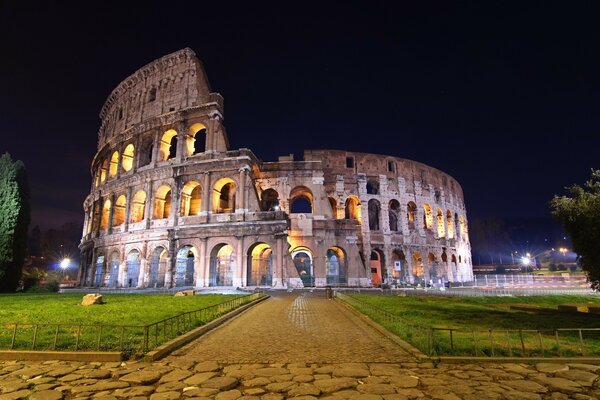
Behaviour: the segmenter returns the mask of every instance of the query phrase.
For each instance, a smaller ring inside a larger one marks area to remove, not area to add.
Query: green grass
[[[358,303],[352,304],[358,309],[372,318],[394,333],[406,339],[424,351],[431,347],[428,328],[449,328],[456,329],[451,340],[449,331],[435,330],[433,340],[437,352],[452,355],[466,354],[493,355],[576,355],[582,353],[578,332],[567,332],[559,331],[559,339],[557,344],[555,329],[568,328],[600,328],[600,317],[561,313],[541,313],[511,310],[509,305],[524,304],[553,308],[560,304],[600,304],[600,298],[586,296],[468,297],[438,297],[418,296],[412,297],[353,295],[353,298],[399,317],[400,318],[385,318],[373,310]],[[582,352],[600,355],[600,332],[583,331],[585,346]],[[536,332],[506,332],[513,330],[532,330]]]
[[[71,350],[89,350],[122,351],[126,357],[136,356],[196,327],[204,324],[222,315],[245,302],[250,301],[250,296],[228,295],[217,294],[176,297],[172,295],[122,294],[103,294],[106,304],[85,307],[80,305],[83,294],[12,294],[0,296],[0,349]],[[143,325],[155,324],[146,330]],[[201,309],[205,311],[190,313]],[[154,323],[167,319],[159,324]]]

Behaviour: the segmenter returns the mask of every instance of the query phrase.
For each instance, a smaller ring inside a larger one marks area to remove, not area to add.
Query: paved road
[[[360,362],[407,362],[412,360],[408,354],[388,339],[362,321],[335,301],[325,299],[323,293],[296,292],[278,294],[173,354],[171,359],[183,356],[187,359],[197,361],[215,361],[223,363],[285,363],[298,362],[321,363]]]

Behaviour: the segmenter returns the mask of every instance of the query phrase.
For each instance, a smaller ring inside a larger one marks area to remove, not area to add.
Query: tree
[[[27,232],[30,221],[29,188],[27,176],[24,165],[21,161],[12,161],[10,154],[6,153],[0,156],[0,275],[0,292],[10,292],[15,290],[21,277],[21,271],[26,253]]]
[[[588,274],[588,279],[592,282],[600,281],[600,170],[592,170],[591,178],[583,186],[575,185],[566,188],[569,194],[568,196],[554,196],[550,203],[552,215],[563,224],[565,230],[570,237],[573,245],[573,250],[579,255],[582,268]],[[598,285],[594,284],[594,288]]]

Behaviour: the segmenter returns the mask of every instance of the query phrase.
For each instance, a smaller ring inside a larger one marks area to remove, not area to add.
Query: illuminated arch
[[[121,164],[124,171],[127,172],[131,170],[133,166],[133,164],[135,149],[133,144],[128,144],[130,145],[127,145],[123,152]]]
[[[259,242],[251,246],[248,251],[247,270],[247,286],[272,286],[272,268],[273,264],[272,251],[271,247],[267,243]]]
[[[406,258],[404,252],[400,250],[393,250],[391,255],[392,261],[392,279],[399,279],[405,274],[406,266]]]
[[[116,176],[118,169],[119,153],[120,152],[116,151],[114,151],[111,157],[109,169],[109,177],[113,177]]]
[[[417,205],[413,202],[411,201],[407,203],[407,216],[408,226],[409,230],[414,230],[415,228],[415,222],[417,210]]]
[[[261,199],[261,209],[264,211],[273,211],[279,209],[279,195],[277,191],[271,188],[269,188],[262,192]]]
[[[400,205],[398,201],[394,199],[390,200],[388,207],[389,225],[390,231],[395,232],[400,230],[399,218],[400,214]]]
[[[146,194],[144,190],[140,190],[135,193],[131,205],[131,222],[136,223],[141,221],[144,219],[146,200]]]
[[[126,202],[126,195],[120,195],[115,202],[113,212],[112,226],[119,226],[123,224],[125,220]]]
[[[347,259],[345,251],[342,248],[335,246],[328,248],[326,255],[326,279],[328,285],[342,285],[347,283]]]
[[[180,212],[181,216],[199,215],[201,208],[201,187],[199,183],[195,181],[188,181],[184,186],[182,190],[181,197],[181,208]]]
[[[438,237],[442,238],[446,236],[445,235],[444,216],[443,212],[441,209],[437,209],[436,211],[437,229]]]
[[[453,239],[455,234],[454,229],[454,224],[452,216],[452,212],[451,210],[447,210],[446,214],[446,218],[447,234],[449,239]]]
[[[153,219],[162,219],[170,217],[171,205],[171,188],[167,185],[162,185],[157,189],[154,202],[154,206]]]
[[[102,163],[100,170],[100,181],[102,184],[106,180],[108,172],[108,159],[105,159]]]
[[[379,249],[372,249],[370,256],[370,261],[371,281],[372,285],[376,286],[380,285],[385,281],[386,277],[386,272],[385,267],[384,256],[383,252]]]
[[[412,256],[413,262],[413,275],[418,278],[423,279],[424,277],[424,268],[422,256],[420,252],[416,251],[415,251]]]
[[[111,206],[111,202],[110,199],[106,199],[104,203],[102,208],[101,223],[100,228],[103,229],[107,229],[109,224],[109,219]]]
[[[107,267],[107,271],[105,275],[105,286],[113,287],[117,287],[118,283],[118,279],[120,268],[120,257],[118,251],[113,251],[110,256],[109,260],[109,264]]]
[[[360,224],[361,222],[361,216],[360,203],[359,199],[355,196],[350,196],[346,199],[345,206],[345,219],[352,219],[356,220]]]
[[[165,282],[165,276],[167,268],[168,262],[168,252],[163,246],[159,246],[154,249],[150,263],[150,273],[148,285],[150,287],[163,287]]]
[[[197,256],[197,251],[192,245],[186,245],[181,247],[177,254],[176,261],[176,269],[175,273],[174,284],[176,287],[189,286],[194,284],[194,267],[195,259]]]
[[[214,184],[212,194],[212,209],[214,213],[231,213],[235,211],[236,203],[236,183],[230,178],[221,178]]]
[[[338,219],[337,216],[337,203],[336,199],[332,197],[328,197],[328,199],[330,206],[332,210],[332,215],[334,219]]]
[[[423,206],[424,211],[423,220],[423,226],[425,230],[432,230],[433,222],[433,218],[432,209],[430,205],[426,203]]]
[[[186,138],[186,155],[189,156],[200,153],[205,151],[206,135],[207,130],[204,124],[198,123],[194,123],[188,130],[188,134]]]
[[[312,251],[308,247],[300,246],[291,251],[291,256],[299,276],[302,282],[305,287],[314,286],[315,283],[313,271],[313,255]]]
[[[160,143],[159,157],[159,161],[165,161],[173,158],[176,156],[177,140],[177,132],[173,129],[169,129],[163,133]]]
[[[375,199],[371,199],[368,203],[368,209],[369,229],[372,231],[380,231],[380,202]]]
[[[134,249],[129,252],[127,256],[126,266],[127,270],[126,281],[124,286],[129,287],[137,287],[140,270],[141,260],[139,251]]]
[[[233,275],[235,268],[235,256],[233,247],[230,245],[225,243],[221,243],[212,248],[210,259],[209,280],[209,286],[232,286],[233,282]]]
[[[459,229],[460,235],[462,238],[466,238],[467,233],[467,229],[464,216],[460,214],[459,219]]]
[[[296,186],[290,193],[290,213],[313,213],[313,195],[311,191],[307,187],[303,186]]]

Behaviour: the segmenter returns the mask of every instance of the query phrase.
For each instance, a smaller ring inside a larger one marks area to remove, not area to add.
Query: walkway
[[[186,360],[203,361],[217,361],[223,363],[287,363],[296,362],[319,363],[362,362],[407,362],[413,360],[408,354],[391,341],[362,321],[335,301],[325,299],[323,292],[294,292],[277,294],[266,301],[173,354],[170,359],[184,356]]]

